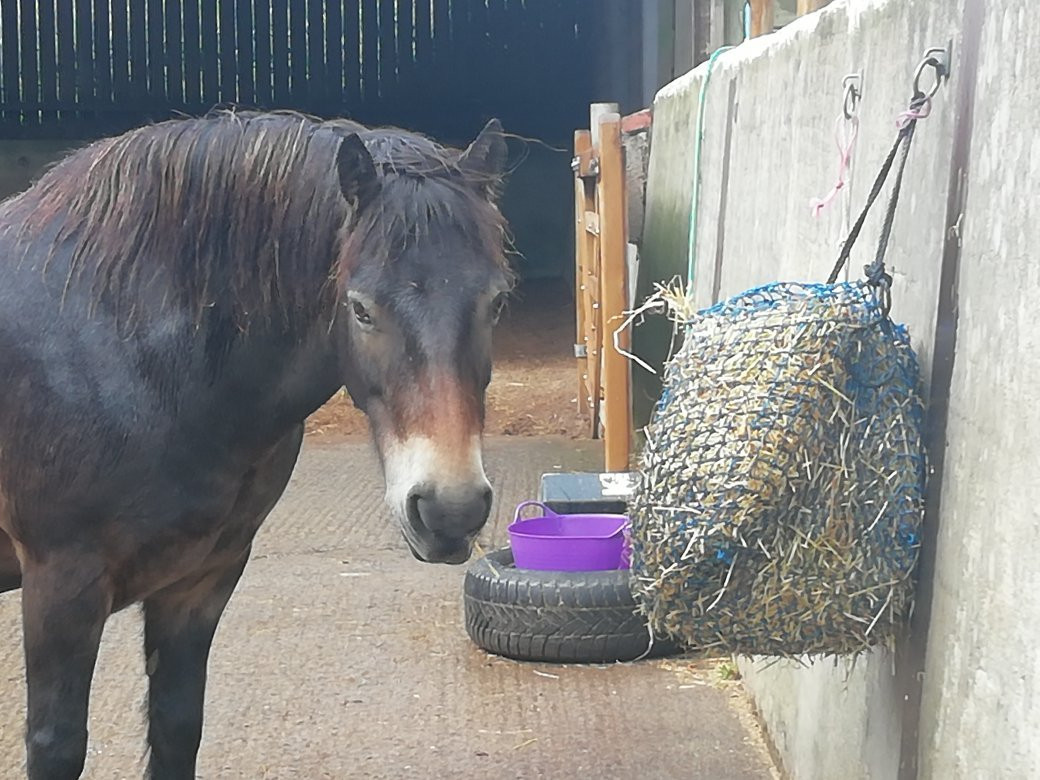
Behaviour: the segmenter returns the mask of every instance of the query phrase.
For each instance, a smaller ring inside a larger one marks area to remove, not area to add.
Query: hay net
[[[751,290],[690,317],[682,346],[666,367],[663,391],[649,427],[640,471],[642,478],[632,502],[632,589],[653,630],[679,638],[693,650],[753,655],[854,654],[874,645],[890,645],[910,613],[925,479],[918,366],[905,329],[884,315],[873,287],[863,281],[828,285],[774,284]]]

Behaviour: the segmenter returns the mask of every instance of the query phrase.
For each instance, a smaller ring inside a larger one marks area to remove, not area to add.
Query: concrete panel
[[[921,723],[923,776],[937,778],[1040,778],[1040,658],[1037,647],[1040,606],[1040,421],[1036,409],[1036,389],[1040,384],[1040,336],[1036,324],[1040,271],[1036,258],[1040,232],[1028,186],[1040,177],[1040,141],[1028,121],[1040,97],[1040,21],[1028,0],[987,5],[979,64],[973,138],[959,280],[959,326],[950,409],[934,599]]]
[[[1040,479],[1036,474],[1040,428],[1029,394],[1040,382],[1040,341],[1029,317],[1040,292],[1040,273],[1030,254],[1040,238],[1025,184],[1040,174],[1040,149],[1022,108],[1035,105],[1040,82],[1040,23],[1025,0],[987,6],[959,289],[960,315],[931,630],[921,722],[922,778],[1040,777],[1040,666],[1036,654],[1040,582],[1035,550],[1040,537]],[[774,280],[824,280],[838,252],[842,211],[836,203],[817,221],[810,216],[809,199],[830,189],[838,161],[832,135],[845,73],[861,72],[864,90],[850,191],[855,210],[862,205],[878,168],[894,139],[894,118],[907,104],[912,73],[926,47],[954,43],[953,80],[959,77],[963,1],[849,0],[720,56],[707,89],[694,295],[699,306],[749,287]],[[849,669],[831,662],[766,664],[762,660],[741,661],[741,669],[786,769],[793,778],[888,778],[897,776],[903,703],[890,654],[877,652]],[[930,376],[956,104],[953,88],[940,91],[929,118],[919,123],[887,260],[895,277],[893,317],[909,326],[926,381]],[[648,294],[654,282],[685,274],[697,103],[706,65],[662,89],[655,101],[640,294]],[[668,326],[658,320],[637,330],[636,349],[658,361],[667,349]],[[852,276],[873,258],[884,195],[853,253]],[[732,121],[729,157],[725,154],[727,121]],[[657,391],[643,378],[645,397]],[[727,120],[732,84],[735,105]]]
[[[889,653],[880,652],[859,660],[854,666],[843,660],[820,661],[807,665],[792,661],[774,663],[760,659],[739,661],[741,673],[787,774],[795,780],[806,778],[853,780],[884,780],[897,776],[901,724],[899,697],[892,684],[893,659]]]
[[[640,267],[636,287],[636,301],[642,301],[653,292],[655,283],[686,275],[686,255],[693,170],[692,139],[699,82],[688,77],[667,86],[654,102],[643,231],[640,248]],[[651,317],[633,329],[633,350],[658,371],[667,357],[672,327],[661,317]],[[637,367],[633,371],[633,394],[634,420],[637,428],[645,425],[660,391],[659,378]]]

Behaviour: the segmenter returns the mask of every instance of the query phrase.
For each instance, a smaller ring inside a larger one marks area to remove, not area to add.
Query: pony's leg
[[[19,588],[21,584],[21,568],[12,542],[7,534],[0,530],[0,593]]]
[[[87,746],[87,723],[90,686],[104,624],[111,610],[111,596],[101,563],[88,558],[57,553],[47,557],[46,564],[29,563],[24,574],[22,603],[28,697],[28,710],[26,740],[28,777],[32,780],[73,780],[79,777],[84,765]]]
[[[194,780],[197,754],[201,738],[208,656],[218,622],[248,559],[248,547],[240,560],[230,566],[188,586],[174,586],[150,597],[144,603],[146,668],[149,676],[149,723],[148,738],[150,746],[149,775],[155,780]]]
[[[247,561],[253,535],[279,499],[291,475],[302,442],[303,428],[301,424],[274,448],[246,477],[214,554],[229,564],[209,569],[205,575],[172,585],[145,600],[145,644],[149,684],[149,742],[151,747],[150,772],[153,780],[194,780],[197,753],[201,737],[207,661],[216,626]],[[234,550],[241,551],[237,558],[229,553]]]

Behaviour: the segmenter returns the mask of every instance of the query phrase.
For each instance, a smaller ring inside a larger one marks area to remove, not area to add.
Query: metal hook
[[[861,76],[857,73],[845,75],[842,81],[843,93],[842,111],[843,115],[846,120],[851,120],[855,114],[861,95]]]
[[[934,47],[927,50],[914,75],[913,84],[914,96],[934,97],[942,84],[949,80],[952,56],[952,41],[945,47]],[[927,91],[921,89],[920,82],[924,73],[930,67],[934,72],[934,80]]]

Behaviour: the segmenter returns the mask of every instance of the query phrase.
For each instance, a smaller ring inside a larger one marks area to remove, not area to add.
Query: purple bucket
[[[515,566],[521,569],[559,571],[592,571],[629,569],[628,519],[625,515],[607,514],[558,514],[539,502],[527,501],[517,506],[514,521],[508,528]],[[522,520],[521,511],[530,506],[538,506],[546,514]]]

